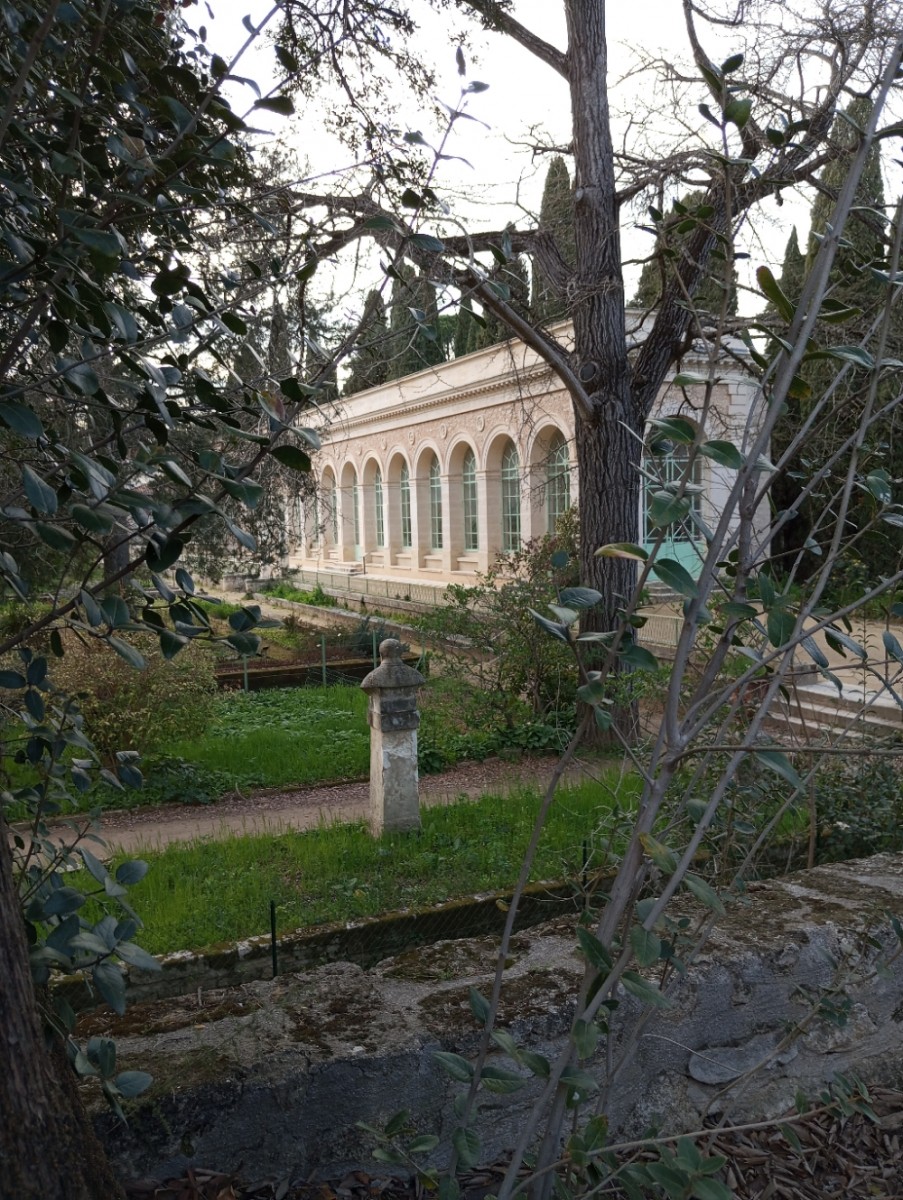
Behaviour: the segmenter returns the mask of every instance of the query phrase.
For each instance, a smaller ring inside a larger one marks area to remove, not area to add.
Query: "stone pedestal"
[[[379,646],[381,665],[366,676],[361,685],[369,696],[368,719],[371,731],[370,778],[370,825],[372,833],[377,836],[386,831],[406,831],[420,828],[417,746],[417,730],[420,718],[417,709],[417,690],[425,682],[424,675],[401,661],[401,643],[395,639],[386,639]]]

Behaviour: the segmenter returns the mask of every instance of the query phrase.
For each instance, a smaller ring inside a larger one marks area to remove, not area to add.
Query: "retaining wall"
[[[86,1031],[116,1034],[120,1066],[154,1072],[154,1090],[133,1105],[128,1130],[104,1115],[97,1120],[109,1152],[124,1175],[162,1175],[205,1163],[227,1171],[241,1164],[247,1177],[333,1175],[357,1166],[384,1174],[370,1156],[374,1143],[356,1122],[380,1126],[399,1109],[409,1108],[417,1132],[437,1132],[442,1140],[434,1159],[444,1162],[453,1125],[452,1102],[461,1089],[437,1068],[433,1055],[439,1048],[472,1057],[480,1035],[467,1002],[471,984],[487,994],[498,949],[496,936],[444,943],[395,955],[368,969],[341,961],[307,972],[138,1007],[127,1014],[118,1034],[112,1020],[95,1015]],[[772,1118],[790,1109],[798,1092],[814,1096],[839,1073],[898,1087],[903,1075],[903,964],[888,915],[903,912],[903,856],[881,856],[870,860],[829,866],[749,887],[748,894],[734,902],[686,973],[675,978],[668,1010],[656,1010],[637,1028],[642,1011],[635,997],[623,994],[612,1018],[611,1069],[604,1048],[586,1066],[607,1093],[612,1129],[632,1137],[655,1124],[667,1132],[698,1128],[705,1114],[728,1112],[734,1120]],[[515,935],[506,965],[500,1022],[520,1044],[554,1058],[566,1044],[574,993],[582,974],[571,916]],[[534,1080],[513,1095],[486,1094],[478,1125],[483,1163],[496,1160],[514,1143],[538,1088]],[[511,1067],[498,1052],[492,1062]]]

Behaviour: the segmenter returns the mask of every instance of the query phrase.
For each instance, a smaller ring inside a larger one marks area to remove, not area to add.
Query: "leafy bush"
[[[819,774],[816,785],[817,839],[817,862],[828,862],[868,856],[882,852],[903,850],[903,789],[898,766],[892,759],[864,759],[830,766]]]
[[[438,677],[422,694],[421,703],[422,724],[418,738],[418,764],[422,774],[437,773],[462,761],[482,761],[492,756],[510,753],[558,753],[566,744],[574,729],[575,711],[573,707],[561,710],[548,719],[534,717],[525,701],[511,701],[502,713],[490,694],[454,677]]]
[[[138,796],[140,805],[165,805],[172,804],[201,805],[213,803],[234,787],[234,780],[225,772],[169,755],[160,755],[144,762],[145,782]]]
[[[348,646],[352,655],[367,658],[371,657],[373,653],[374,639],[377,648],[382,641],[393,636],[387,629],[383,621],[378,619],[374,622],[371,615],[365,615],[349,635]]]
[[[316,584],[313,589],[305,591],[284,582],[268,583],[263,589],[264,593],[270,595],[297,603],[321,607],[337,607],[337,600],[325,593],[320,585]]]
[[[15,636],[35,622],[49,610],[49,605],[31,601],[10,600],[0,605],[0,639],[4,640]]]
[[[483,690],[495,717],[512,728],[520,718],[522,703],[526,701],[534,717],[542,718],[574,704],[577,684],[571,654],[565,646],[549,638],[532,617],[530,609],[544,612],[549,602],[555,602],[558,590],[574,583],[576,558],[572,534],[566,533],[534,539],[517,552],[501,557],[473,588],[450,584],[446,591],[447,604],[426,615],[421,626],[440,641],[443,671]]]
[[[161,749],[175,738],[195,736],[204,730],[212,713],[216,690],[213,654],[201,645],[189,644],[173,660],[166,660],[150,643],[150,637],[142,639],[141,651],[148,665],[139,672],[102,644],[68,640],[64,657],[53,664],[54,684],[78,697],[86,734],[106,758],[119,751],[132,750],[145,753]]]
[[[242,610],[243,606],[240,604],[224,601],[199,600],[195,601],[205,610],[210,618],[214,620],[227,621],[230,616]]]

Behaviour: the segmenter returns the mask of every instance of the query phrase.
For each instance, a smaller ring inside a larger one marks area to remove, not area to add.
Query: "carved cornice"
[[[410,417],[416,414],[423,414],[450,404],[454,405],[474,398],[504,391],[513,383],[516,385],[546,377],[550,378],[552,386],[547,388],[545,394],[564,393],[565,388],[546,364],[538,364],[533,367],[511,372],[486,380],[415,400],[402,401],[386,407],[374,406],[369,412],[356,415],[346,412],[340,417],[341,425],[347,436],[352,429],[378,422],[389,422]],[[528,396],[515,395],[505,402],[514,403],[522,399],[538,399],[540,394]]]

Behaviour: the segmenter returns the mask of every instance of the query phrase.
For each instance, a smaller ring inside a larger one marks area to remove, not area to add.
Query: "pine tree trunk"
[[[593,0],[567,0],[570,81],[574,129],[575,186],[574,215],[577,265],[573,299],[575,364],[589,391],[593,417],[575,411],[575,433],[580,486],[579,503],[582,582],[602,592],[602,604],[584,614],[584,631],[610,630],[634,587],[637,565],[629,559],[597,558],[595,552],[603,543],[638,541],[640,462],[645,413],[632,397],[630,364],[627,355],[625,300],[620,252],[619,219],[607,98],[607,56],[604,6]],[[636,727],[636,706],[628,703],[613,715],[623,734],[632,738]]]
[[[51,1049],[41,1028],[28,962],[28,953],[12,871],[7,828],[0,815],[0,1047],[0,1200],[120,1200],[123,1195],[81,1106],[74,1077],[59,1043]]]

